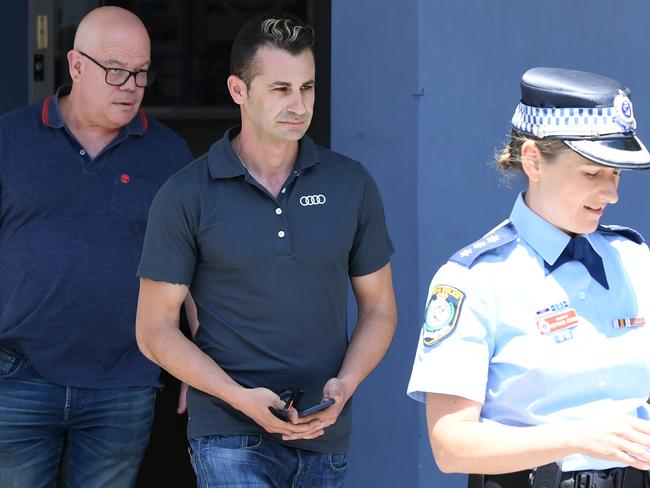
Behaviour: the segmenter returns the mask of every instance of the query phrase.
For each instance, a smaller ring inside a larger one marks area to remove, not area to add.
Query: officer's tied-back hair
[[[293,55],[298,55],[308,48],[313,54],[314,32],[312,27],[295,16],[283,14],[278,18],[257,17],[247,22],[237,36],[232,47],[230,66],[231,74],[243,80],[249,88],[250,83],[257,73],[254,59],[258,49],[264,46],[275,47],[286,51]]]

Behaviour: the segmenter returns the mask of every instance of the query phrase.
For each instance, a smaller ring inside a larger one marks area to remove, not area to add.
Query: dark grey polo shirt
[[[308,407],[320,401],[325,381],[337,375],[347,348],[347,297],[349,277],[370,274],[386,264],[393,249],[387,233],[380,194],[370,174],[357,162],[314,144],[308,136],[301,140],[298,160],[277,198],[273,197],[246,172],[230,145],[238,129],[231,129],[202,156],[171,178],[156,195],[150,211],[139,275],[156,280],[187,284],[197,305],[200,327],[194,342],[236,381],[246,387],[265,387],[278,392],[289,387],[305,389],[301,404]],[[222,434],[263,433],[261,427],[220,400],[197,390],[190,390],[188,437]],[[350,428],[350,404],[321,438],[289,443],[301,448],[337,453],[347,452]]]

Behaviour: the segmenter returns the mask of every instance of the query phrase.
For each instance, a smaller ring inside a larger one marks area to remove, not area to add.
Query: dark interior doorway
[[[147,90],[143,103],[143,110],[170,127],[185,139],[195,157],[207,151],[211,144],[221,137],[227,128],[239,122],[238,107],[230,100],[225,83],[229,70],[230,48],[236,34],[245,21],[258,14],[287,12],[308,20],[316,29],[317,100],[313,120],[309,133],[317,143],[330,147],[330,50],[331,0],[133,0],[113,1],[91,0],[55,0],[56,21],[54,67],[54,85],[69,83],[66,54],[72,47],[76,26],[87,12],[100,5],[117,5],[131,10],[143,20],[149,31],[152,43],[152,64],[157,72],[156,82]],[[162,378],[164,388],[159,392],[151,438],[138,478],[138,488],[195,487],[195,478],[189,461],[185,431],[186,416],[176,414],[180,383],[163,371]],[[181,325],[187,331],[186,323]]]
[[[317,143],[330,147],[330,104],[331,0],[85,0],[56,0],[57,25],[55,47],[54,71],[55,87],[69,81],[66,54],[72,47],[75,30],[81,18],[91,9],[100,5],[117,5],[131,10],[141,18],[149,30],[152,44],[152,65],[157,72],[156,82],[147,89],[143,103],[144,110],[173,129],[186,140],[195,157],[206,152],[211,144],[219,138],[227,128],[237,123],[239,115],[237,107],[230,99],[225,82],[229,72],[230,49],[235,36],[245,21],[255,15],[288,12],[306,20],[314,26],[316,31],[317,96],[314,117],[309,133]]]

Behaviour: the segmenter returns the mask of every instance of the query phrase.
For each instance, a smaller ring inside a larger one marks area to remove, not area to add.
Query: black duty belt
[[[555,462],[532,470],[496,475],[470,475],[467,488],[650,488],[650,478],[647,471],[642,471],[631,467],[621,468],[612,468],[604,470],[590,470],[567,472],[562,472]]]

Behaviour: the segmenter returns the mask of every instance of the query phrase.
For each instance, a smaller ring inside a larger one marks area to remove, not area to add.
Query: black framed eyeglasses
[[[135,85],[139,87],[147,87],[151,85],[155,79],[155,73],[152,69],[146,70],[140,70],[132,71],[121,68],[108,67],[104,66],[96,60],[82,51],[77,51],[82,55],[90,60],[105,71],[105,82],[112,86],[122,86],[127,83],[130,77],[134,76]]]

